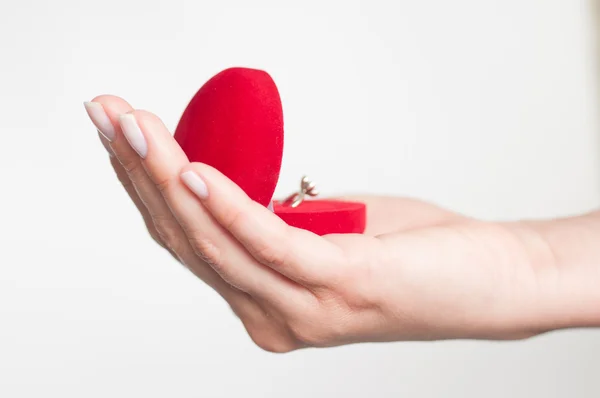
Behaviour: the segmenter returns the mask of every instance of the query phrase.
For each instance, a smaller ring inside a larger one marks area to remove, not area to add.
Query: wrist
[[[532,305],[535,313],[533,326],[536,333],[561,329],[589,327],[600,327],[600,211],[586,215],[549,221],[522,223],[537,235],[537,245],[533,245],[532,268],[535,273],[537,284],[536,292]]]
[[[535,281],[529,267],[532,260],[549,263],[544,244],[535,232],[519,223],[495,223],[464,219],[455,223],[378,237],[386,248],[380,252],[387,254],[374,269],[382,271],[380,275],[376,272],[381,300],[380,307],[384,309],[389,324],[397,327],[394,331],[398,340],[411,339],[428,340],[464,339],[509,340],[525,338],[538,333],[541,324],[536,319]]]

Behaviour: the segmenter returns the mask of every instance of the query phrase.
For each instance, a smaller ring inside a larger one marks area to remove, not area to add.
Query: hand
[[[541,270],[553,265],[552,253],[533,229],[523,224],[500,224],[475,221],[417,201],[387,198],[362,198],[369,208],[367,233],[363,235],[333,235],[320,237],[306,231],[290,227],[270,211],[249,199],[236,185],[216,170],[204,164],[190,163],[180,147],[157,117],[144,111],[134,111],[123,99],[102,95],[86,106],[94,123],[110,140],[100,137],[110,153],[113,168],[140,212],[152,237],[224,298],[239,317],[255,343],[267,351],[284,352],[311,346],[321,347],[362,342],[464,338],[484,338],[501,339],[527,337],[543,330],[539,308]]]

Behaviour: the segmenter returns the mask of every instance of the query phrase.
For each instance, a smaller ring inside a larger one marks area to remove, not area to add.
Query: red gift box
[[[366,221],[366,208],[363,203],[334,200],[321,200],[307,199],[291,204],[294,199],[310,196],[312,186],[303,180],[306,190],[290,200],[277,201],[272,199],[280,174],[284,140],[283,110],[277,86],[268,73],[259,70],[245,68],[230,68],[219,73],[206,82],[198,91],[187,106],[176,129],[175,137],[191,161],[205,163],[217,169],[243,189],[249,197],[265,206],[273,205],[273,211],[289,225],[308,230],[320,235],[335,233],[364,233]]]

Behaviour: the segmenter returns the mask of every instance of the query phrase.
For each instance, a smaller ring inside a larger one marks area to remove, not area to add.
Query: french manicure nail
[[[145,158],[147,154],[148,149],[147,142],[133,114],[124,114],[120,116],[120,124],[123,132],[127,140],[133,149],[137,152],[140,157]]]
[[[198,174],[192,171],[188,171],[183,173],[182,173],[181,177],[183,181],[189,189],[202,199],[206,199],[208,196],[208,191],[206,183],[202,179]]]
[[[115,131],[114,127],[102,105],[102,104],[94,102],[84,102],[84,106],[88,115],[93,123],[96,127],[99,132],[109,141],[113,141],[115,137]]]

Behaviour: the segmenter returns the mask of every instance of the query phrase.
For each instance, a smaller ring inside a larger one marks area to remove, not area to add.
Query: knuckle
[[[177,239],[173,238],[172,239],[166,240],[163,239],[164,244],[168,250],[175,254],[179,257],[181,257],[183,253],[185,253],[186,250],[184,241],[180,240],[182,239]]]
[[[141,163],[138,159],[132,158],[130,159],[125,159],[121,161],[121,164],[125,170],[129,175],[134,175],[140,172],[141,167]]]
[[[224,221],[223,226],[228,230],[233,230],[238,228],[240,224],[244,223],[246,217],[244,212],[238,209],[234,210],[236,211],[231,211]]]
[[[282,339],[277,337],[265,336],[265,333],[258,333],[250,336],[254,343],[261,349],[268,352],[281,354],[290,352],[298,348],[296,345],[289,341],[286,341]]]
[[[139,161],[132,161],[134,162],[125,163],[128,165],[123,167],[126,168],[126,173],[131,183],[136,187],[136,191],[140,187],[145,187],[147,182],[148,178],[146,171]]]
[[[287,328],[291,336],[300,343],[307,346],[318,347],[326,346],[330,340],[328,337],[324,327],[320,324],[314,321],[303,320],[287,321]]]
[[[153,241],[157,243],[159,245],[163,247],[166,247],[164,242],[163,241],[160,236],[154,228],[151,228],[147,227],[148,232]]]
[[[254,257],[260,262],[266,265],[271,266],[280,266],[286,264],[288,257],[288,251],[285,245],[274,242],[268,242],[258,247],[254,248],[253,253]]]
[[[291,259],[290,249],[288,243],[289,237],[287,233],[289,229],[284,229],[274,234],[270,235],[267,239],[261,239],[256,241],[256,242],[250,250],[253,256],[260,262],[269,266],[277,266],[278,268],[285,267]]]
[[[168,177],[157,181],[155,184],[157,188],[160,193],[165,194],[173,184],[173,177]]]
[[[151,217],[144,215],[142,215],[145,227],[146,227],[147,231],[153,240],[162,245],[165,245],[162,241],[160,236],[157,231],[153,221]]]
[[[179,226],[175,220],[171,217],[167,217],[160,215],[156,215],[152,217],[152,218],[157,237],[165,245],[169,248],[177,252],[182,249],[182,244],[181,239],[178,233]]]
[[[222,260],[220,251],[214,244],[211,240],[204,237],[191,237],[189,240],[194,251],[197,256],[202,260],[213,267],[218,269],[222,268]]]
[[[245,329],[253,343],[258,347],[263,350],[270,353],[286,353],[306,347],[291,335],[283,320],[262,308],[257,306],[252,309],[252,307],[243,307],[237,306],[236,311],[240,318]]]
[[[245,325],[249,336],[255,345],[266,352],[282,354],[296,350],[301,347],[294,339],[277,329],[277,328],[261,325],[256,326],[252,325]]]

